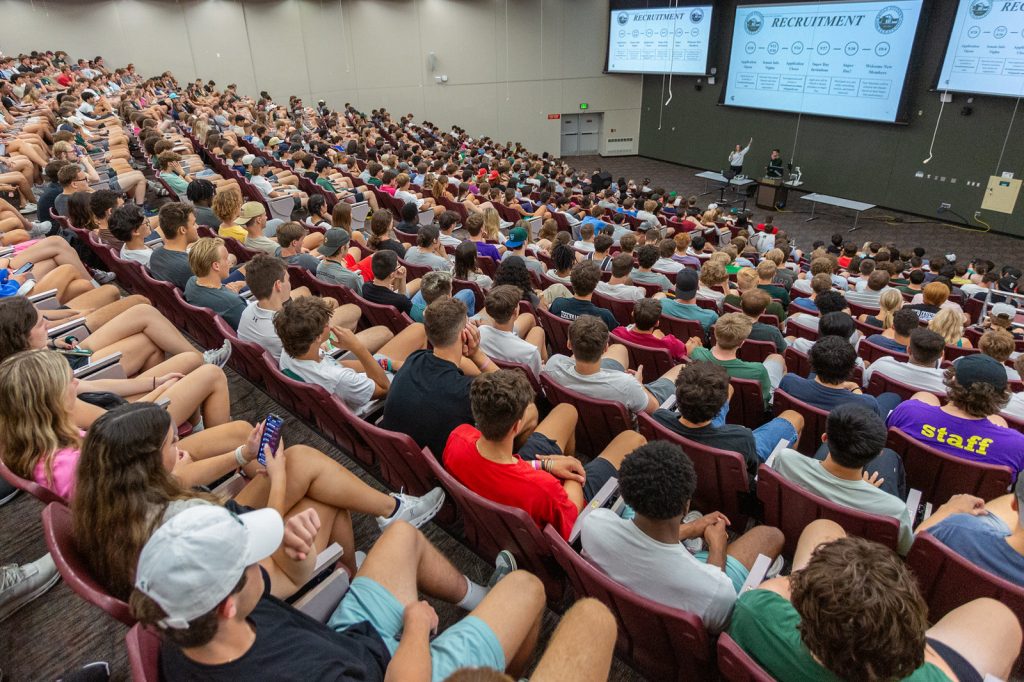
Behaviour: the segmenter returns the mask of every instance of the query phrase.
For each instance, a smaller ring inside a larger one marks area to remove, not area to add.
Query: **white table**
[[[812,209],[810,217],[804,221],[809,222],[817,218],[814,214],[816,205],[819,203],[848,209],[855,212],[855,219],[854,226],[848,231],[851,232],[858,229],[858,222],[860,213],[875,207],[877,205],[855,201],[833,196],[815,193],[810,193],[799,198],[812,202]]]
[[[737,192],[741,189],[757,183],[752,178],[737,176],[731,179],[718,172],[710,171],[703,171],[694,175],[706,180],[705,189],[701,196],[708,194],[716,190],[720,191],[720,199],[718,203],[722,205],[730,203],[725,200],[724,194],[726,189],[731,187]],[[713,189],[707,189],[712,181],[721,184]],[[743,207],[746,208],[746,198],[744,195],[743,202]]]

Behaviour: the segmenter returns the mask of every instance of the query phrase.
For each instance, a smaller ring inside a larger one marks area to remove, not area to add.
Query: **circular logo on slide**
[[[756,51],[756,45],[754,42],[748,41],[745,46],[745,52],[748,54],[754,54]]]
[[[763,27],[765,17],[759,12],[750,12],[744,23],[744,27],[748,34],[758,34]]]
[[[894,32],[900,27],[903,21],[903,12],[899,7],[893,6],[887,6],[880,11],[876,17],[875,24],[876,28],[880,33],[887,34]]]
[[[692,23],[699,23],[703,20],[704,16],[704,11],[700,8],[694,8],[691,12],[689,16]]]
[[[620,25],[624,25],[629,22],[629,18],[628,14],[623,12],[617,15],[617,20]]]
[[[991,0],[975,0],[970,4],[969,11],[972,18],[979,19],[984,18],[991,12],[992,6]]]

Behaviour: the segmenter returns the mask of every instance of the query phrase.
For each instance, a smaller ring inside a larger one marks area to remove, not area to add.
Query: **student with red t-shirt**
[[[629,342],[646,347],[668,350],[674,361],[679,362],[684,360],[694,348],[702,346],[703,342],[699,337],[693,336],[685,343],[673,335],[664,333],[657,329],[661,312],[661,303],[659,299],[646,298],[635,301],[633,316],[634,324],[627,326],[621,326],[612,331],[612,335]]]
[[[502,370],[476,377],[470,391],[472,414],[477,426],[463,424],[452,431],[443,454],[443,464],[458,481],[481,496],[498,503],[524,509],[540,528],[552,523],[564,538],[568,537],[581,509],[617,471],[625,456],[647,441],[633,430],[618,435],[597,458],[584,465],[572,455],[577,412],[570,404],[557,405],[528,438],[517,454],[513,453],[513,442],[520,429],[525,411],[534,400],[533,389],[523,373],[515,370]]]

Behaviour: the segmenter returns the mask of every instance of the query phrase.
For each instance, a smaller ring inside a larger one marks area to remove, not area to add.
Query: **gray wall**
[[[145,76],[171,70],[180,78],[213,78],[220,86],[234,81],[242,92],[253,95],[264,89],[280,101],[293,93],[308,102],[323,98],[334,108],[349,102],[364,110],[383,106],[396,113],[409,112],[443,126],[460,125],[473,134],[523,141],[533,150],[558,153],[560,121],[546,118],[553,113],[578,113],[580,102],[589,102],[591,112],[605,112],[600,152],[636,154],[640,113],[641,76],[603,74],[608,11],[608,0],[180,0],[176,2],[152,0],[0,0],[0,48],[8,53],[41,49],[63,49],[76,58],[102,54],[110,66],[133,62]],[[608,138],[634,138],[631,145],[606,145]],[[427,54],[436,53],[436,71],[428,70]],[[448,84],[437,85],[434,75],[447,74]]]
[[[940,202],[945,201],[969,220],[979,210],[989,176],[1010,170],[1017,177],[1024,175],[1024,106],[1020,110],[1001,164],[997,164],[1015,106],[1015,99],[977,96],[970,116],[960,115],[968,96],[959,94],[945,107],[938,133],[933,161],[924,166],[940,107],[939,93],[930,91],[941,63],[957,1],[933,1],[930,19],[921,26],[926,38],[918,64],[910,66],[912,82],[908,85],[910,125],[881,124],[831,118],[805,116],[800,119],[795,162],[802,167],[807,189],[933,217]],[[662,77],[645,76],[640,155],[715,170],[727,167],[727,156],[733,145],[755,137],[755,144],[747,158],[747,172],[764,165],[773,146],[781,148],[786,159],[792,160],[798,119],[795,114],[719,106],[727,66],[736,0],[726,0],[717,8],[722,14],[719,48],[710,63],[719,69],[719,82],[695,91],[695,78],[673,80],[673,101],[663,108]],[[995,230],[1024,236],[1024,198],[1019,198],[1014,215],[982,211],[981,218]],[[808,210],[798,199],[791,208]],[[981,187],[968,187],[966,181],[980,182]],[[893,226],[893,238],[898,238],[899,226]],[[914,177],[919,171],[933,179]]]

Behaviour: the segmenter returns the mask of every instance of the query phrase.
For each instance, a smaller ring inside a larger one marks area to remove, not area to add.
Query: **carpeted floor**
[[[993,233],[983,233],[960,226],[943,225],[935,219],[901,213],[880,207],[864,212],[860,217],[858,230],[851,234],[847,232],[853,225],[854,217],[851,211],[822,205],[817,205],[814,222],[805,222],[811,211],[811,203],[798,198],[803,192],[791,191],[785,211],[775,213],[775,223],[795,237],[798,248],[809,249],[815,240],[829,241],[832,234],[842,232],[846,239],[861,244],[868,241],[892,242],[901,248],[923,247],[931,254],[955,253],[960,259],[987,258],[999,265],[1010,264],[1020,267],[1024,262],[1024,239]],[[613,178],[623,177],[639,181],[649,177],[652,186],[659,186],[684,196],[699,195],[706,191],[705,181],[694,174],[702,170],[641,157],[611,157],[583,156],[567,159],[576,168],[592,171],[598,167],[611,173]],[[712,192],[698,198],[702,207],[719,196],[719,192],[712,187]],[[752,199],[746,203],[758,219],[770,212],[755,207]],[[903,222],[885,222],[893,218]]]
[[[62,582],[0,624],[0,681],[52,680],[91,661],[104,660],[110,662],[114,680],[130,680],[124,641],[127,628],[77,596]],[[251,383],[228,369],[235,418],[256,422],[272,411],[285,416],[284,440],[289,444],[307,444],[326,452],[376,488],[385,489],[374,477],[347,458],[344,453],[286,411]],[[46,551],[40,518],[42,503],[21,493],[14,501],[0,508],[0,563],[33,561]],[[429,523],[422,529],[435,545],[461,570],[478,582],[485,582],[492,568],[437,524]],[[354,514],[353,521],[357,547],[368,549],[380,533],[376,522],[368,516]],[[644,679],[619,660],[614,660],[611,679],[627,682]],[[456,607],[434,601],[443,626],[455,622],[460,612]],[[545,642],[557,623],[557,615],[550,610],[545,614],[541,641]]]

